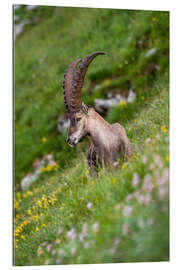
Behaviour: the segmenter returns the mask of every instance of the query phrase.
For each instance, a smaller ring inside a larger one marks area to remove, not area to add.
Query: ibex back
[[[88,136],[90,140],[91,145],[87,153],[87,158],[88,164],[90,168],[95,168],[99,165],[114,165],[119,157],[123,159],[131,155],[132,151],[131,144],[127,136],[124,128],[118,123],[110,124],[101,117],[94,109],[94,108],[83,103],[81,98],[81,94],[84,78],[89,65],[94,58],[98,55],[106,54],[103,52],[95,52],[84,58],[80,58],[76,59],[73,63],[71,63],[64,76],[63,89],[64,87],[64,99],[66,107],[70,121],[70,127],[68,132],[67,141],[70,146],[74,146],[78,144],[84,137]]]

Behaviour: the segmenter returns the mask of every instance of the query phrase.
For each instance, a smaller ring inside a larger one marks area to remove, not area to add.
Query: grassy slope
[[[85,263],[169,260],[168,246],[168,209],[167,182],[161,184],[161,179],[166,179],[168,164],[168,91],[168,13],[158,12],[142,12],[88,9],[75,9],[61,8],[56,10],[52,18],[47,19],[31,29],[16,41],[15,56],[15,163],[16,172],[15,217],[15,261],[16,265],[31,265],[48,263]],[[108,122],[118,121],[124,125],[133,144],[134,154],[133,158],[125,165],[120,163],[118,168],[113,171],[100,171],[99,179],[89,176],[84,153],[87,144],[86,140],[77,150],[71,149],[64,143],[65,135],[58,135],[56,125],[58,117],[64,110],[61,88],[64,71],[68,64],[77,57],[85,55],[96,50],[105,50],[110,57],[99,57],[89,70],[85,84],[86,90],[91,82],[99,86],[99,90],[90,95],[84,90],[84,101],[93,104],[93,99],[98,96],[103,97],[108,89],[123,89],[127,90],[133,87],[137,94],[136,103],[123,106],[118,106],[110,111],[107,117]],[[20,179],[30,170],[34,159],[52,152],[60,168],[56,171],[42,173],[36,183],[26,192],[18,191]],[[153,186],[153,190],[149,192],[143,189],[144,177],[146,180],[149,173]],[[85,241],[80,241],[79,237],[84,223],[87,223],[88,233]],[[66,233],[73,228],[76,230],[76,238],[72,240],[68,238]],[[139,183],[137,187],[132,186],[133,173],[138,173]],[[138,194],[137,189],[144,195],[147,201],[142,204]],[[156,48],[156,53],[147,58],[146,54],[152,48]],[[99,229],[93,230],[93,224],[98,223]],[[127,208],[132,213],[126,217]],[[46,143],[41,142],[43,137],[47,138]],[[128,234],[124,231],[130,226]],[[63,232],[58,234],[59,227]],[[121,238],[119,245],[117,238]],[[152,200],[148,201],[149,194]]]

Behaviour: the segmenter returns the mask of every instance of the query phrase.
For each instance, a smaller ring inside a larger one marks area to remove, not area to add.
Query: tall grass
[[[15,245],[15,265],[90,263],[149,261],[169,261],[168,169],[169,165],[168,130],[169,126],[168,49],[169,51],[168,38],[169,16],[167,12],[75,8],[56,8],[52,14],[27,30],[24,35],[18,38],[15,45],[15,204]],[[83,101],[93,106],[94,97],[106,97],[107,92],[112,91],[122,93],[133,89],[137,95],[136,101],[132,104],[119,105],[111,109],[105,118],[111,123],[116,121],[124,125],[133,146],[133,156],[126,164],[119,160],[119,164],[116,169],[100,170],[99,177],[91,176],[88,169],[85,158],[85,153],[89,144],[87,140],[75,149],[69,148],[65,142],[66,134],[57,134],[57,122],[59,115],[65,113],[62,91],[63,74],[69,63],[79,56],[83,57],[96,50],[104,50],[109,56],[100,58],[92,64],[88,71],[83,92]],[[52,167],[49,172],[42,172],[36,182],[27,191],[22,191],[19,184],[22,177],[33,170],[32,165],[36,158],[40,158],[49,153],[53,155],[57,165],[56,170]],[[90,86],[92,91],[89,95]]]

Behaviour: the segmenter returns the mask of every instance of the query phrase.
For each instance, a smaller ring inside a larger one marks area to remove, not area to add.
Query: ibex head
[[[83,85],[85,75],[87,71],[89,65],[96,56],[99,55],[106,54],[103,52],[95,52],[84,58],[79,58],[72,62],[68,68],[64,76],[63,88],[64,90],[64,99],[66,107],[70,121],[70,127],[68,132],[67,141],[70,146],[73,146],[80,142],[88,133],[88,116],[89,118],[88,110],[88,106],[83,103],[81,97],[81,93]]]

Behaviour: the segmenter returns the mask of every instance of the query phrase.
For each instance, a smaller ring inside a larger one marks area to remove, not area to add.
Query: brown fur
[[[91,145],[88,151],[87,156],[87,160],[90,167],[97,167],[98,165],[102,166],[104,164],[105,166],[114,164],[120,156],[123,160],[126,156],[130,156],[132,152],[132,148],[129,140],[126,134],[125,130],[119,123],[115,123],[111,125],[102,118],[93,108],[89,108],[87,113],[84,113],[82,109],[81,111],[76,113],[70,114],[70,119],[71,123],[70,128],[68,134],[68,142],[71,146],[76,144],[80,141],[86,136],[88,136],[91,142]]]

